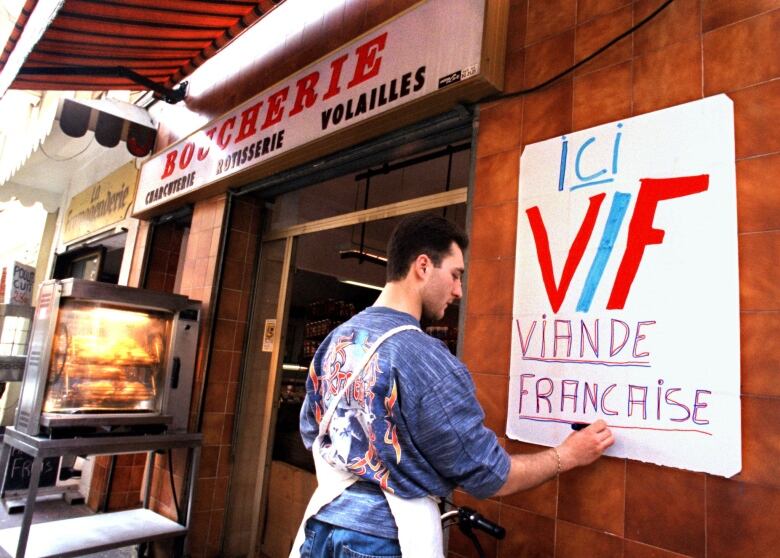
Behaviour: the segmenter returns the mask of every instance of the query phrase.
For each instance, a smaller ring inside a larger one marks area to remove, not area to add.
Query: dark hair
[[[439,267],[443,258],[451,253],[451,246],[454,241],[464,252],[468,246],[469,240],[465,232],[457,225],[440,216],[429,213],[412,214],[402,219],[393,232],[388,243],[387,282],[403,279],[407,274],[413,262],[419,255],[424,254],[430,258],[435,266]]]

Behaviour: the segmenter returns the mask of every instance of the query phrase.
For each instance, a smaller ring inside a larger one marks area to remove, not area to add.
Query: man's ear
[[[431,272],[432,266],[433,268],[433,263],[429,257],[425,254],[419,254],[415,259],[412,265],[412,271],[418,279],[424,279],[428,277]]]

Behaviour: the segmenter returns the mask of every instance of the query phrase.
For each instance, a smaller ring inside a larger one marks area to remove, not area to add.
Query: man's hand
[[[506,482],[495,495],[498,496],[510,494],[520,490],[526,490],[542,483],[556,476],[558,472],[558,456],[560,460],[560,472],[567,471],[576,467],[590,464],[602,455],[604,451],[614,443],[613,435],[603,420],[598,420],[583,430],[573,433],[557,448],[531,454],[516,454],[511,456],[511,465],[509,475]]]
[[[614,436],[603,420],[598,420],[588,427],[573,433],[557,448],[561,461],[561,471],[567,471],[576,467],[590,464],[602,455],[604,451],[614,443]]]

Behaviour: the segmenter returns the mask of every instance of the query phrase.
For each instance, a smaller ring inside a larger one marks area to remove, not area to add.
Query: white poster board
[[[730,477],[741,470],[739,307],[733,102],[723,94],[525,146],[520,165],[517,243],[507,435],[514,439],[550,446],[559,444],[572,432],[571,425],[604,419],[614,432],[616,443],[607,454]]]
[[[28,305],[32,304],[32,293],[35,276],[35,268],[13,260],[7,267],[6,286],[3,302],[7,304],[13,304]]]

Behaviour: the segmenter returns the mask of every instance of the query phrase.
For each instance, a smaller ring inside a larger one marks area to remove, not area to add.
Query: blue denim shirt
[[[493,495],[506,481],[510,465],[509,457],[499,444],[495,434],[484,426],[484,414],[476,398],[472,379],[464,364],[451,354],[444,343],[418,331],[402,331],[384,342],[368,363],[365,374],[354,383],[340,403],[331,423],[330,435],[322,445],[323,456],[333,465],[349,471],[365,482],[358,482],[316,515],[322,521],[377,536],[396,538],[397,529],[381,489],[408,499],[428,495],[447,496],[457,485],[479,499]],[[412,315],[382,307],[370,307],[335,329],[317,350],[309,370],[306,398],[301,411],[300,428],[304,443],[310,450],[317,433],[320,419],[365,352],[381,334],[394,327],[405,324],[420,325]]]

